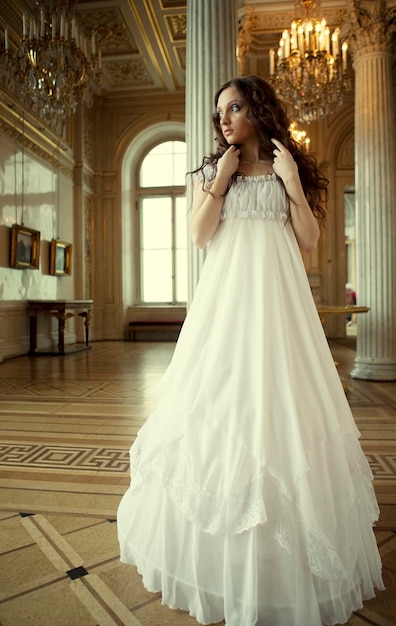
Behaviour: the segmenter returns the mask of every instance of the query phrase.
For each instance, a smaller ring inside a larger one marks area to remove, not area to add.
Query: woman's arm
[[[320,230],[319,225],[306,199],[299,175],[297,165],[290,153],[279,141],[272,139],[276,147],[274,151],[275,157],[273,167],[276,174],[282,179],[288,196],[290,201],[291,221],[299,246],[305,253],[311,253],[316,247],[320,234]]]
[[[190,224],[190,231],[193,243],[199,248],[203,248],[210,240],[218,228],[222,208],[229,181],[233,173],[237,170],[239,163],[239,156],[240,150],[231,145],[230,147],[218,161],[217,166],[217,174],[210,188],[204,187],[197,185],[194,191],[194,194]]]

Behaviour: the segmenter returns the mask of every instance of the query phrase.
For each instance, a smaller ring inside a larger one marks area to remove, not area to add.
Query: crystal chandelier
[[[91,80],[95,79],[100,83],[101,67],[101,54],[96,48],[95,34],[91,33],[89,39],[79,26],[75,14],[76,0],[36,0],[36,15],[30,19],[24,14],[22,18],[22,38],[15,54],[10,50],[8,28],[4,33],[5,49],[4,47],[5,63],[9,75],[14,77],[18,96],[44,119],[51,120],[64,118],[71,112],[75,112],[77,105],[83,98]]]
[[[303,152],[308,153],[310,145],[310,138],[305,130],[298,128],[297,122],[291,122],[289,129],[290,133],[295,141],[299,144]]]
[[[341,46],[339,28],[335,28],[332,35],[324,19],[319,21],[311,17],[311,11],[315,6],[315,0],[301,0],[300,5],[305,12],[304,16],[292,22],[290,31],[284,30],[279,45],[277,56],[274,49],[270,49],[269,56],[270,73],[271,81],[279,96],[289,103],[292,117],[305,124],[321,118],[338,109],[342,104],[345,91],[350,90],[350,82],[347,75],[347,52],[348,44],[344,41]]]

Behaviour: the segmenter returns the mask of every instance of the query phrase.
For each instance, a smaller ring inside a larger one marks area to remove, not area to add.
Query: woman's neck
[[[246,158],[246,159],[242,157],[241,159],[240,157],[240,163],[257,163],[255,164],[261,163],[265,163],[272,162],[272,159],[269,158],[265,159],[256,158],[258,159],[252,159]]]
[[[250,176],[272,174],[273,172],[272,159],[261,159],[255,160],[240,158],[238,170],[243,174]]]
[[[272,155],[259,154],[258,152],[254,151],[255,152],[243,151],[242,149],[240,157],[240,162],[249,163],[266,163],[270,160],[271,164],[273,160]]]

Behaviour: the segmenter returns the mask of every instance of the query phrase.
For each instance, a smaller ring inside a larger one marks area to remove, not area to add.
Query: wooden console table
[[[370,310],[368,306],[350,305],[338,305],[318,304],[317,308],[322,324],[324,323],[326,315],[344,315],[358,313],[366,313]],[[342,384],[345,391],[347,391],[347,385],[344,380],[341,379]],[[337,361],[334,365],[338,366]]]
[[[71,317],[76,316],[84,318],[85,332],[85,345],[68,351],[71,352],[89,349],[89,327],[91,319],[91,311],[93,304],[93,300],[28,300],[28,314],[30,322],[30,349],[29,354],[55,354],[66,355],[64,340],[65,324],[67,319]],[[58,320],[58,350],[54,352],[37,350],[37,317],[39,313],[44,313]],[[67,311],[73,310],[72,313]]]
[[[353,305],[338,305],[318,304],[317,308],[320,318],[323,324],[326,315],[343,315],[359,313],[365,313],[369,311],[369,307],[365,306]]]

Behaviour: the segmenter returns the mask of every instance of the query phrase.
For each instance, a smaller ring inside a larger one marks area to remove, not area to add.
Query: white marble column
[[[357,290],[358,304],[370,306],[370,312],[358,316],[357,349],[354,367],[350,375],[354,378],[376,380],[396,380],[396,175],[396,164],[394,102],[392,91],[392,55],[387,40],[387,25],[374,19],[362,26],[354,33],[355,105],[355,174],[357,229]]]
[[[187,0],[187,58],[186,81],[186,123],[187,165],[189,172],[200,165],[203,157],[214,150],[214,132],[210,122],[214,109],[214,96],[218,88],[237,74],[236,47],[237,43],[236,4],[235,0]],[[194,248],[190,241],[189,248],[189,302],[192,299],[200,274],[205,256],[205,251]],[[188,206],[191,207],[191,184],[188,180]]]

